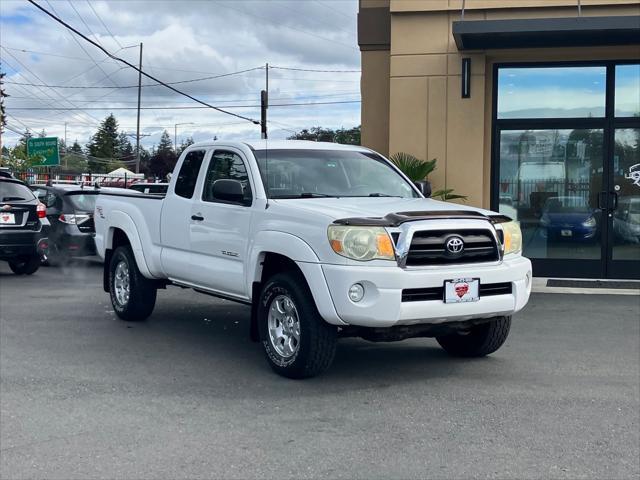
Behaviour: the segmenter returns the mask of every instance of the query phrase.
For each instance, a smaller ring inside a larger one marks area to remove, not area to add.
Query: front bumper
[[[372,327],[390,327],[395,325],[434,324],[512,314],[522,309],[528,301],[531,290],[532,269],[530,261],[522,256],[492,264],[474,264],[408,269],[396,267],[370,267],[364,266],[322,265],[321,270],[332,304],[332,309],[327,305],[319,306],[319,311],[330,324]],[[481,297],[477,302],[446,304],[440,300],[402,302],[402,290],[443,286],[444,281],[464,277],[480,278],[480,285],[511,282],[512,288],[510,294]],[[361,283],[365,289],[364,299],[357,303],[352,302],[348,296],[348,289],[355,283]],[[320,282],[311,280],[310,284],[317,304],[321,293],[314,290]],[[336,313],[327,315],[323,312]]]

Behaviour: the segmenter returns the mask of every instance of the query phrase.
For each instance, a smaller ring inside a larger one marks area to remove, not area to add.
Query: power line
[[[123,47],[113,34],[97,12],[91,4],[90,0],[86,0],[86,4],[87,3],[94,14],[98,19],[102,25],[117,44],[122,50]]]
[[[269,68],[275,69],[295,71],[309,72],[326,73],[361,73],[361,70],[331,70],[315,69],[299,68],[289,67],[271,66],[270,64]]]
[[[204,106],[215,110],[253,123],[254,124],[259,124],[259,122],[250,118],[239,115],[211,105],[170,85],[169,85],[125,60],[115,56],[109,52],[100,45],[92,40],[64,21],[41,6],[33,0],[27,0],[33,5],[47,15],[99,49],[109,57],[123,63],[137,71],[141,74],[179,94],[184,96]]]
[[[312,102],[306,103],[290,103],[270,104],[269,107],[309,106],[320,105],[345,104],[361,103],[361,100],[348,100],[346,101]],[[185,110],[196,109],[213,108],[219,111],[219,107],[205,106],[153,106],[141,107],[142,110]],[[98,107],[74,108],[60,107],[55,109],[63,111],[86,110],[112,111],[121,110],[137,110],[137,107]],[[53,110],[53,108],[39,107],[12,107],[13,110]],[[260,104],[246,105],[241,105],[225,105],[225,108],[259,108]],[[238,116],[235,113],[231,115]]]
[[[160,82],[153,84],[142,84],[142,87],[152,87],[172,85],[190,83],[214,79],[236,75],[265,68],[261,66],[239,71],[192,79],[165,83],[164,82]],[[36,86],[51,88],[70,89],[125,89],[138,88],[138,85],[129,85],[113,87],[109,86],[100,86],[96,85],[92,86],[78,86],[60,85],[38,84],[32,84],[28,83],[7,81],[6,83],[21,85]],[[121,70],[127,67],[121,67],[120,70]]]

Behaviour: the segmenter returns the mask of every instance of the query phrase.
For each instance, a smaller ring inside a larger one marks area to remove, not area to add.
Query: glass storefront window
[[[523,234],[523,245],[524,255],[531,258],[543,258],[601,259],[601,211],[597,208],[598,194],[602,189],[603,157],[603,129],[541,129],[537,130],[504,130],[500,132],[500,155],[499,212],[519,221]]]
[[[617,207],[613,213],[613,232],[614,238],[613,249],[613,260],[640,260],[640,221],[640,128],[631,128],[627,129],[616,129],[615,134],[615,140],[613,166],[613,179],[614,185],[613,189],[617,196]]]
[[[615,71],[615,117],[635,117],[640,116],[640,64],[634,64],[630,65],[617,65]]]
[[[498,119],[533,118],[572,118],[605,117],[606,66],[596,66],[594,67],[530,67],[500,68],[498,74]]]

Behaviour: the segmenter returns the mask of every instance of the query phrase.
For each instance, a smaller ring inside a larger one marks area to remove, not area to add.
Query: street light
[[[182,123],[178,123],[174,124],[174,150],[177,154],[177,127],[180,125],[194,125],[194,122],[184,122]]]

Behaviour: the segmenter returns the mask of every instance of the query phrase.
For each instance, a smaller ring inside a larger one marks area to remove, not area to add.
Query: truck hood
[[[473,211],[485,214],[494,214],[494,212],[478,208],[423,198],[414,199],[404,198],[370,197],[344,197],[340,198],[319,198],[287,199],[271,200],[283,208],[290,208],[328,217],[333,221],[340,219],[356,217],[383,217],[388,214],[402,212],[441,211],[451,210],[460,211]]]

